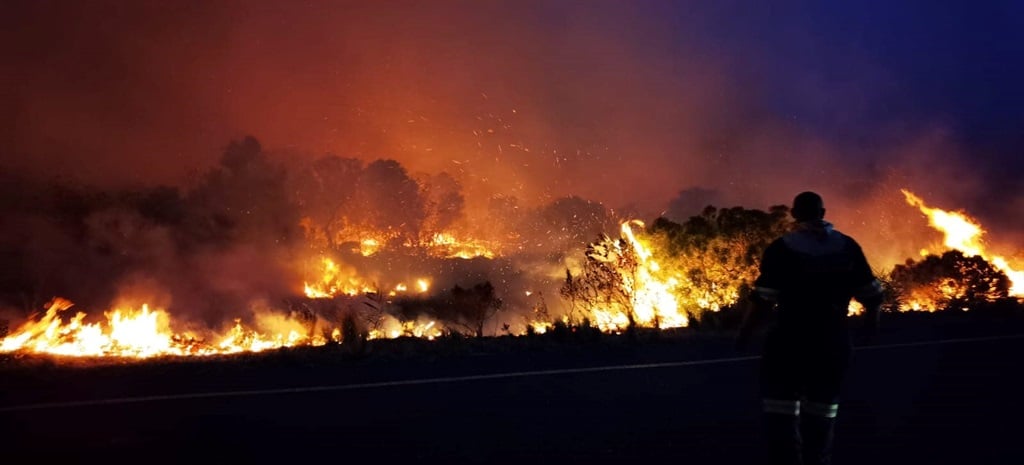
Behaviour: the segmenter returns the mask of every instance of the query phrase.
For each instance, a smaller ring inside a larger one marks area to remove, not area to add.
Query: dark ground
[[[728,337],[687,333],[642,334],[637,340],[604,335],[594,340],[557,341],[550,337],[442,341],[390,341],[357,358],[338,348],[291,350],[253,356],[197,361],[168,360],[98,366],[94,363],[8,357],[0,365],[0,426],[0,459],[5,463],[280,463],[373,461],[379,463],[661,463],[706,464],[759,463],[759,403],[756,393],[756,360],[512,377],[308,392],[162,400],[20,410],[9,407],[41,403],[169,394],[337,385],[570,368],[656,363],[738,357]],[[857,350],[840,414],[835,464],[1024,464],[1024,449],[1021,445],[1024,383],[1024,336],[898,346],[890,344],[1024,334],[1021,321],[955,320],[909,319],[889,327],[877,343],[884,346]]]

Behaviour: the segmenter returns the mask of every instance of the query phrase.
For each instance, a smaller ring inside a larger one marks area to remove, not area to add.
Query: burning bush
[[[650,230],[635,232],[630,223],[623,224],[621,237],[614,239],[604,236],[587,247],[583,264],[577,272],[567,270],[560,294],[569,302],[570,320],[579,312],[605,330],[638,326],[669,327],[684,326],[707,311],[716,312],[734,304],[745,295],[757,276],[760,256],[769,243],[789,228],[787,207],[773,207],[769,212],[741,208],[719,209],[708,206],[701,215],[692,217],[680,225],[662,217],[656,220]]]
[[[757,277],[761,255],[771,242],[788,231],[791,225],[787,206],[774,206],[768,211],[738,207],[719,209],[709,206],[700,215],[692,217],[680,225],[660,217],[654,224],[651,231],[661,237],[668,263],[684,278],[680,296],[691,314],[700,315],[707,311],[717,311],[734,304],[746,295]]]
[[[900,311],[917,310],[934,311],[938,310],[959,309],[965,310],[1007,298],[1010,290],[1010,281],[1006,274],[978,255],[968,256],[958,250],[950,250],[940,256],[928,255],[919,261],[909,260],[904,264],[895,266],[889,276],[893,291],[894,304]]]
[[[603,328],[609,329],[632,328],[637,324],[637,275],[640,264],[639,258],[629,242],[624,238],[613,239],[607,236],[602,236],[599,241],[588,245],[585,254],[585,259],[580,270],[574,276],[571,270],[566,269],[566,278],[560,290],[561,296],[569,302],[569,322],[577,324],[577,312],[582,313],[584,319],[591,317]]]

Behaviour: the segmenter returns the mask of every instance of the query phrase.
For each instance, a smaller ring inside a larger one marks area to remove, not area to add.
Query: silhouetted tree
[[[966,256],[958,250],[944,252],[941,256],[929,255],[919,261],[909,260],[904,264],[894,267],[889,277],[898,305],[904,308],[913,308],[915,304],[926,309],[940,310],[970,308],[1007,298],[1009,293],[1010,282],[1005,273],[993,266],[980,256]]]
[[[225,150],[219,165],[205,174],[194,189],[186,197],[190,219],[189,237],[185,244],[204,243],[214,243],[225,244],[243,239],[285,244],[296,238],[295,231],[298,220],[298,210],[292,202],[286,187],[287,172],[266,158],[258,141],[251,136],[239,141],[232,141]]]
[[[496,295],[494,287],[488,280],[468,288],[457,286],[440,294],[427,297],[415,296],[407,296],[394,300],[395,316],[402,322],[413,322],[424,316],[439,320],[448,328],[459,328],[478,337],[483,337],[485,323],[499,311],[503,303]]]
[[[302,214],[302,224],[306,231],[307,238],[316,246],[321,244],[330,249],[336,249],[346,227],[354,221],[361,214],[354,205],[356,189],[363,171],[363,164],[360,160],[335,156],[331,155],[318,159],[308,166],[294,174],[290,180],[290,189]]]
[[[400,240],[418,239],[425,217],[425,204],[420,192],[420,185],[409,176],[405,168],[395,160],[377,160],[367,166],[359,180],[355,197],[355,205],[360,215],[358,219],[364,226],[374,230],[392,234]]]
[[[425,205],[426,219],[425,229],[429,232],[441,232],[462,217],[465,200],[460,183],[448,173],[443,172],[436,175],[425,177],[421,182]]]

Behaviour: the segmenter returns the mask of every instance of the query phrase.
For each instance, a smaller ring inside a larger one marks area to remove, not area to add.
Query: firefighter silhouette
[[[840,388],[848,367],[852,348],[847,324],[847,312],[852,297],[865,307],[865,330],[872,335],[876,329],[882,298],[882,289],[857,242],[836,230],[824,218],[825,210],[822,198],[814,192],[803,192],[795,197],[791,212],[796,223],[793,231],[775,240],[764,252],[750,307],[739,333],[738,345],[745,346],[755,328],[771,320],[764,342],[760,379],[769,462],[774,465],[804,464],[813,465],[830,463],[834,424],[838,412]]]

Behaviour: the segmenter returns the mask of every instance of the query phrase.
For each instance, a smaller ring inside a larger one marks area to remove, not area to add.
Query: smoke
[[[224,330],[234,318],[269,327],[302,327],[302,322],[283,323],[266,317],[267,309],[275,309],[279,319],[303,307],[303,282],[320,279],[319,261],[328,257],[336,263],[338,276],[360,280],[354,289],[383,292],[425,281],[433,295],[490,282],[506,305],[505,319],[517,324],[531,304],[525,292],[556,294],[559,275],[573,254],[617,224],[603,205],[576,196],[560,198],[535,208],[519,208],[515,198],[497,196],[491,200],[491,222],[464,214],[465,194],[459,182],[447,172],[412,175],[396,160],[382,159],[369,162],[329,155],[309,161],[287,161],[285,157],[265,151],[257,139],[248,137],[227,144],[217,165],[198,175],[190,185],[180,188],[161,186],[138,189],[101,188],[66,184],[41,185],[13,178],[6,186],[19,192],[0,211],[4,234],[0,239],[0,252],[8,260],[0,284],[2,306],[36,310],[55,295],[75,301],[79,309],[93,314],[113,308],[139,308],[144,304],[169,310],[177,324],[190,328]],[[442,249],[432,250],[431,240],[441,234],[485,241],[501,254],[493,258],[454,258]],[[368,238],[376,241],[370,251],[363,248]]]
[[[464,275],[514,283],[544,278],[553,280],[579,247],[627,217],[684,219],[708,205],[760,208],[789,203],[800,190],[819,190],[837,227],[856,237],[879,268],[915,255],[928,228],[898,193],[905,186],[944,208],[963,208],[982,219],[993,239],[1016,236],[1024,227],[1019,211],[1024,200],[1014,188],[1021,166],[984,157],[950,111],[917,103],[923,95],[897,63],[860,41],[826,30],[858,30],[869,37],[882,14],[902,31],[901,12],[842,12],[720,2],[684,6],[666,2],[591,2],[587,8],[549,2],[401,2],[375,3],[131,2],[25,2],[12,4],[2,20],[3,74],[10,84],[0,96],[12,119],[0,127],[0,165],[2,194],[2,295],[8,304],[34,309],[40,300],[60,293],[85,306],[102,308],[122,295],[145,294],[208,323],[238,312],[256,298],[274,305],[298,293],[308,258],[332,249],[356,247],[364,230],[383,231],[393,247],[430,231],[452,230],[501,244],[511,263],[352,256],[350,262],[373,280],[431,269],[440,286],[456,285]],[[911,50],[914,57],[951,55]]]
[[[293,292],[293,288],[301,278],[286,266],[295,243],[298,218],[284,190],[284,172],[264,157],[258,143],[252,138],[229,144],[219,165],[206,173],[196,185],[183,192],[175,188],[157,187],[134,190],[112,190],[76,185],[41,185],[22,182],[20,192],[1,214],[5,233],[0,240],[0,249],[8,260],[0,287],[5,303],[35,310],[53,296],[63,296],[79,304],[80,308],[95,310],[123,304],[136,308],[143,303],[176,309],[180,318],[210,324],[246,308],[251,299],[279,300]]]

